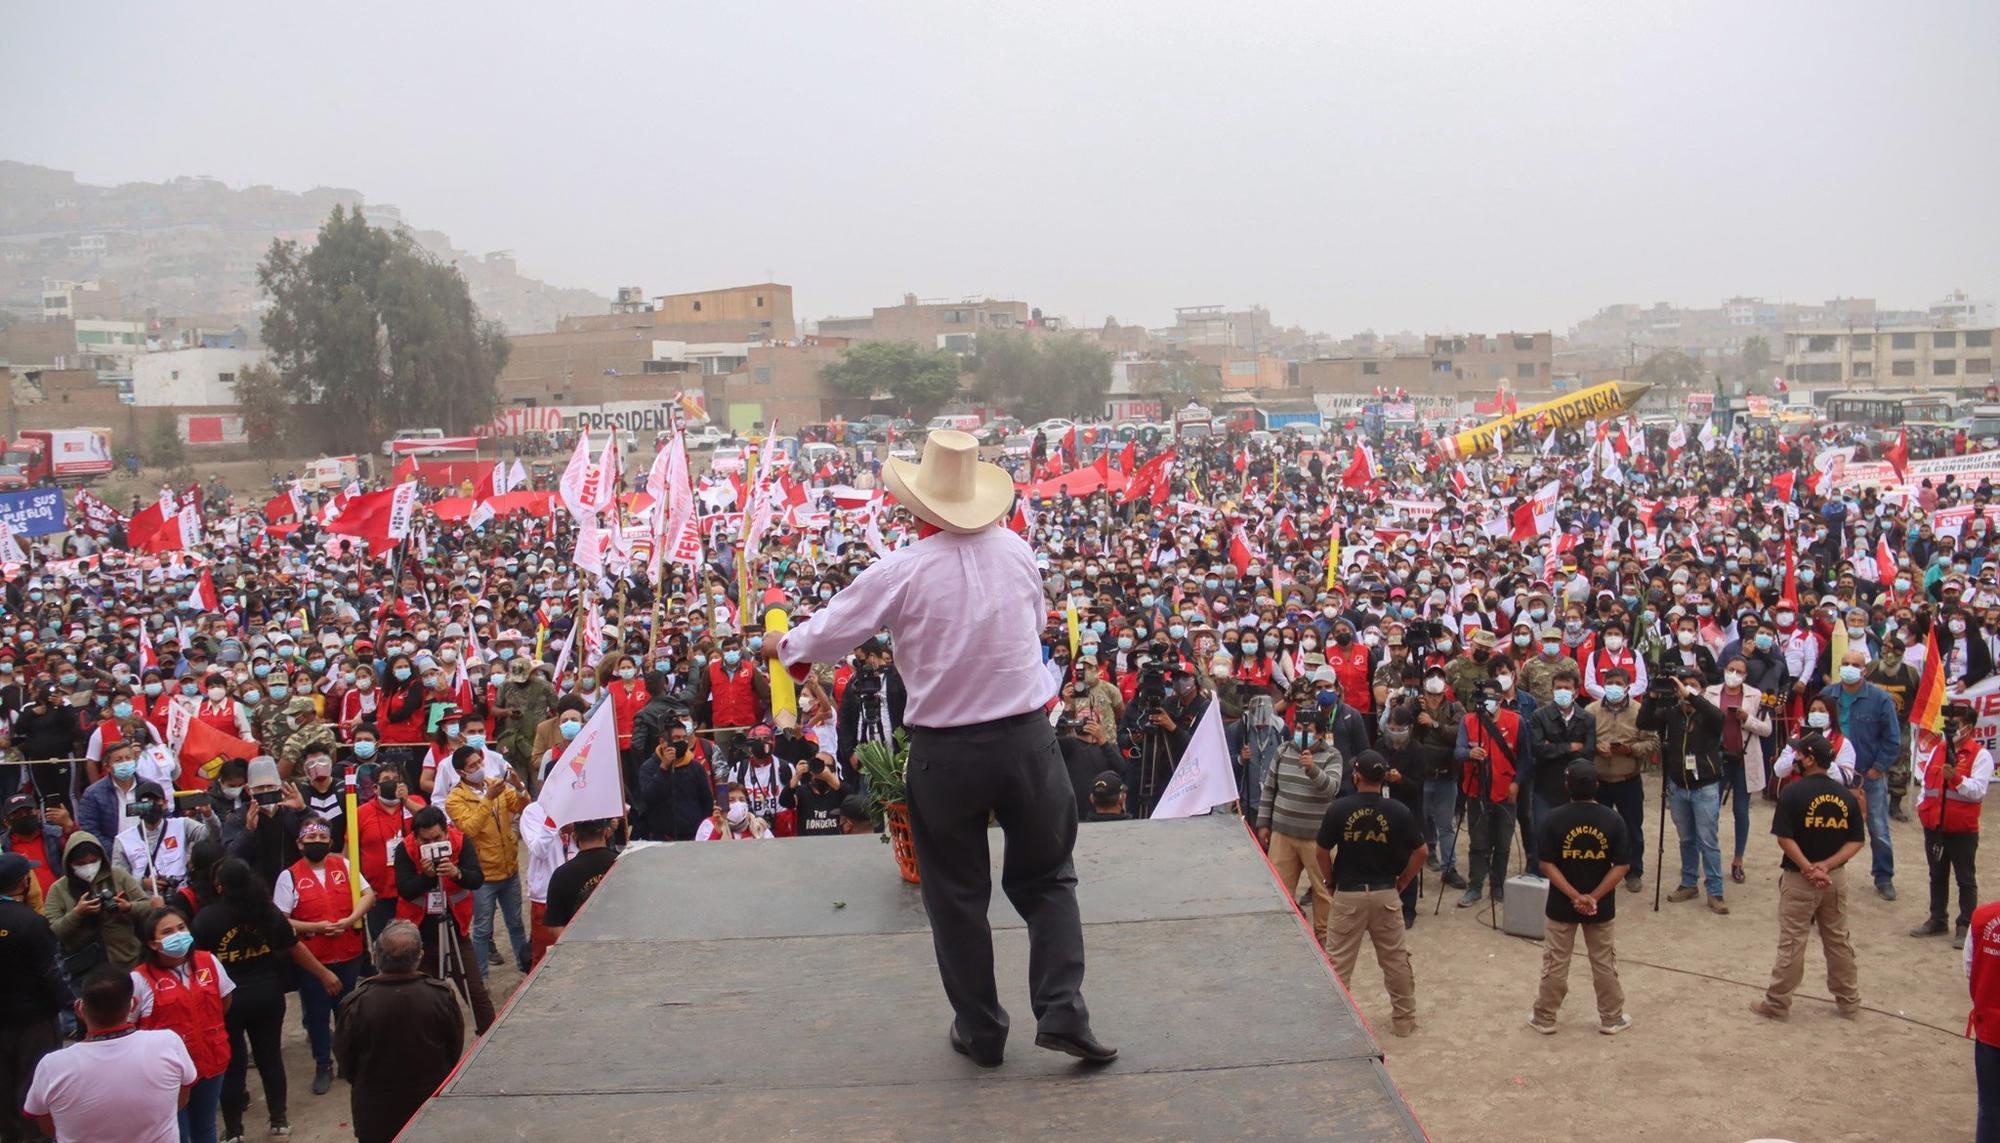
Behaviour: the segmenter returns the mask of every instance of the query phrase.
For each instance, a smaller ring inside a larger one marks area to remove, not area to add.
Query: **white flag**
[[[528,471],[520,460],[516,459],[511,466],[508,482],[510,489],[519,489],[527,487],[529,480]]]
[[[1220,703],[1211,701],[1197,724],[1187,749],[1150,816],[1157,819],[1195,816],[1237,799],[1238,793],[1228,745],[1221,722]]]
[[[604,574],[603,552],[595,512],[579,516],[573,560],[576,566],[599,576]]]
[[[1667,443],[1670,449],[1677,453],[1686,447],[1687,437],[1684,424],[1676,423],[1667,437]]]
[[[574,517],[580,518],[591,509],[590,501],[594,467],[590,451],[588,430],[580,431],[574,451],[560,478],[558,489],[560,500]]]
[[[595,469],[595,479],[589,486],[585,502],[587,507],[601,511],[615,506],[621,467],[617,433],[614,429],[607,436],[604,448]]]
[[[563,681],[582,623],[573,619],[571,627],[561,649],[554,670],[554,676],[558,686],[564,686]]]
[[[480,501],[466,519],[466,526],[474,531],[491,521],[496,515],[490,501]]]
[[[1705,451],[1712,451],[1719,447],[1721,435],[1712,420],[1704,422],[1697,439]]]
[[[601,700],[575,739],[570,740],[544,780],[538,800],[549,821],[557,827],[587,820],[619,818],[625,815],[617,731],[613,703]]]

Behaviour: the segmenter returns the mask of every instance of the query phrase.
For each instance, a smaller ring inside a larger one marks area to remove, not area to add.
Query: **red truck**
[[[114,462],[111,449],[112,431],[107,428],[81,428],[58,430],[24,430],[0,453],[0,488],[39,486],[48,483],[82,485],[113,472]]]

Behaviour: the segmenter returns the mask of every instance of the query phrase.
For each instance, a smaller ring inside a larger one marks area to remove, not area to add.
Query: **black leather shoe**
[[[1076,1036],[1047,1032],[1037,1034],[1036,1045],[1042,1048],[1062,1052],[1092,1064],[1105,1064],[1117,1059],[1118,1049],[1099,1043],[1088,1031]]]
[[[958,1053],[967,1057],[980,1066],[990,1068],[1000,1066],[1004,1058],[998,1054],[989,1058],[975,1055],[968,1044],[960,1035],[954,1023],[949,1030],[949,1038],[952,1049]]]

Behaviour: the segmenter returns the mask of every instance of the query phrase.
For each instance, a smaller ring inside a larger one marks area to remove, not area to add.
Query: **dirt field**
[[[1410,934],[1418,989],[1420,1031],[1406,1040],[1387,1035],[1389,1008],[1380,973],[1365,945],[1350,990],[1386,1045],[1388,1069],[1433,1139],[1446,1143],[1547,1138],[1557,1125],[1591,1125],[1590,1139],[1723,1143],[1768,1138],[1810,1143],[1972,1140],[1976,1102],[1971,1041],[1962,1038],[1968,1006],[1960,955],[1946,938],[1912,939],[1905,934],[1925,915],[1928,883],[1920,830],[1915,823],[1893,823],[1899,901],[1887,903],[1873,892],[1865,849],[1848,868],[1849,914],[1866,1010],[1855,1022],[1836,1015],[1815,937],[1789,1021],[1773,1024],[1747,1010],[1767,984],[1776,948],[1777,847],[1767,834],[1771,804],[1754,799],[1746,884],[1725,883],[1731,914],[1714,916],[1700,899],[1652,910],[1654,870],[1649,868],[1642,893],[1620,891],[1617,942],[1622,982],[1634,1027],[1616,1038],[1598,1035],[1588,965],[1579,942],[1557,1035],[1543,1037],[1525,1026],[1540,977],[1541,944],[1489,930],[1486,907],[1458,910],[1453,890],[1434,919],[1436,876],[1427,874],[1419,921]],[[1978,861],[1984,899],[2000,891],[2000,856],[1982,847]],[[1669,892],[1678,882],[1677,839],[1669,820],[1665,860]],[[1652,866],[1658,805],[1648,789],[1647,864]],[[1721,832],[1725,862],[1734,838],[1726,806]]]

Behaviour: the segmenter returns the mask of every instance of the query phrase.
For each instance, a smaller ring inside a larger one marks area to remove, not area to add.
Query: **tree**
[[[1763,336],[1753,336],[1745,341],[1741,350],[1741,365],[1745,382],[1745,394],[1765,396],[1773,395],[1775,388],[1772,382],[1773,355],[1768,341]]]
[[[925,349],[907,340],[856,343],[843,351],[841,359],[822,368],[822,379],[836,390],[851,396],[873,399],[885,394],[915,420],[928,417],[959,390],[960,360],[947,350]]]
[[[1698,364],[1686,354],[1678,350],[1669,349],[1656,352],[1641,364],[1633,380],[1650,383],[1663,388],[1672,387],[1692,388],[1702,384],[1702,375]]]
[[[169,415],[156,418],[145,442],[145,456],[148,463],[155,467],[171,471],[180,469],[186,465],[186,454],[179,432],[177,416]]]
[[[1024,332],[998,331],[978,335],[975,360],[976,390],[986,400],[997,403],[1026,422],[1060,415],[1086,417],[1099,416],[1112,379],[1111,354],[1076,336],[1034,336]]]
[[[275,239],[258,271],[260,285],[272,302],[261,329],[287,393],[297,405],[315,407],[329,419],[341,444],[359,450],[400,428],[436,424],[455,434],[490,418],[498,403],[496,380],[509,355],[503,329],[480,314],[456,268],[436,260],[405,234],[369,226],[361,211],[335,207],[310,251]]]
[[[282,454],[290,429],[291,406],[284,381],[269,364],[259,363],[240,372],[236,384],[237,402],[245,422],[245,430],[253,455],[267,460]]]
[[[1201,362],[1185,350],[1177,350],[1158,358],[1153,370],[1146,375],[1140,386],[1141,391],[1151,395],[1197,398],[1198,393],[1220,389],[1220,372],[1218,367]]]

